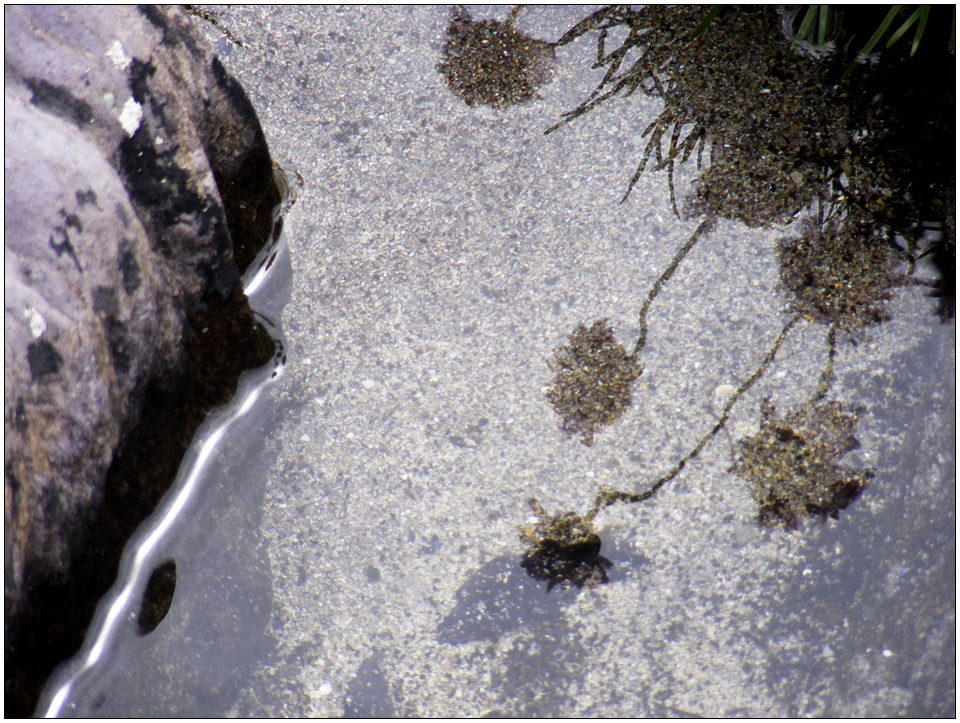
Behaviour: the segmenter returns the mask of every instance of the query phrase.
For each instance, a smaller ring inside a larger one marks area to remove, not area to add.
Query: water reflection
[[[639,177],[627,204],[616,206],[634,163],[616,166],[662,109],[639,92],[619,106],[601,107],[544,139],[543,126],[591,93],[600,77],[573,71],[594,63],[595,50],[568,43],[543,99],[500,112],[455,98],[437,74],[449,12],[430,8],[287,8],[226,10],[290,64],[283,79],[260,83],[266,56],[233,54],[264,109],[284,109],[271,122],[287,153],[306,160],[315,197],[303,198],[291,241],[298,270],[296,295],[284,319],[297,360],[263,441],[265,498],[246,543],[251,554],[228,567],[243,595],[272,607],[268,620],[226,609],[252,644],[233,684],[214,655],[189,665],[195,643],[181,639],[140,681],[166,674],[154,709],[234,715],[735,715],[949,713],[951,660],[952,530],[951,394],[940,377],[952,364],[950,335],[923,322],[924,301],[909,289],[891,290],[889,322],[868,326],[859,344],[829,344],[830,326],[797,319],[784,333],[775,236],[728,222],[671,221],[670,192],[656,175]],[[862,444],[840,464],[875,470],[877,476],[840,518],[809,525],[801,536],[759,527],[749,484],[728,473],[734,441],[758,434],[760,400],[770,396],[786,416],[818,395],[826,377],[832,399],[866,406],[855,431]],[[601,318],[638,340],[645,373],[635,380],[629,409],[588,447],[564,436],[546,397],[549,355],[582,322]],[[645,504],[611,505],[588,521],[602,537],[608,584],[567,588],[527,576],[517,531],[532,495],[551,511],[577,509],[601,489],[628,491],[678,459],[686,464]],[[588,11],[526,8],[514,23],[531,37],[558,38]],[[729,400],[758,367],[761,372],[735,405],[714,409],[716,388]],[[800,201],[791,198],[745,212],[777,218]],[[219,687],[210,699],[178,695],[210,677]],[[285,77],[308,76],[310,93]],[[662,134],[667,162],[674,126]],[[681,211],[683,166],[676,166]],[[200,594],[186,609],[204,609]]]

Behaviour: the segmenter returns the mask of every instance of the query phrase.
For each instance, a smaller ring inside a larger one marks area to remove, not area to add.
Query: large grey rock
[[[237,260],[246,264],[271,231],[278,195],[266,144],[253,109],[240,87],[202,45],[179,9],[112,7],[8,7],[4,9],[5,69],[4,517],[5,623],[9,633],[31,587],[44,580],[62,579],[69,569],[71,550],[84,531],[102,495],[104,476],[126,431],[136,423],[145,388],[151,380],[172,378],[181,364],[185,319],[211,299],[227,297],[238,281]]]

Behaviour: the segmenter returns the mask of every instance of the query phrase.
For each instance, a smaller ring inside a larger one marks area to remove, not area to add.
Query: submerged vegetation
[[[810,4],[804,9],[804,5],[780,6],[776,9],[781,18],[781,27],[785,38],[791,42],[789,54],[798,51],[814,59],[822,58],[837,50],[838,42],[846,35],[855,35],[855,30],[845,28],[843,6]],[[914,32],[909,55],[914,57],[919,49],[933,5],[891,5],[869,38],[843,72],[841,80],[846,79],[858,66],[866,63],[874,50],[886,38],[884,49],[889,50],[913,28]],[[691,36],[698,37],[726,7],[722,5],[713,5]],[[955,54],[955,30],[956,12],[953,6],[948,49],[951,55]],[[903,20],[899,25],[895,25],[898,20]]]
[[[580,434],[583,445],[592,446],[595,431],[601,426],[613,424],[631,404],[631,386],[642,372],[642,366],[638,363],[636,354],[628,355],[623,347],[616,340],[606,320],[599,320],[588,329],[581,324],[570,336],[568,344],[555,350],[552,365],[556,371],[556,376],[546,395],[556,411],[564,420],[563,429],[569,433]]]
[[[696,154],[698,169],[707,149],[711,163],[702,174],[690,211],[738,219],[750,226],[787,221],[818,195],[824,178],[823,161],[843,144],[843,116],[833,111],[816,65],[787,61],[784,45],[768,32],[774,13],[763,8],[724,13],[703,35],[690,39],[704,13],[699,6],[649,6],[639,9],[612,7],[598,11],[563,35],[557,45],[571,43],[590,31],[598,31],[596,67],[607,69],[593,94],[545,132],[551,133],[616,96],[628,97],[638,90],[664,101],[664,110],[642,133],[649,138],[622,200],[626,201],[639,178],[654,158],[653,171],[667,169],[675,213],[681,215],[673,186],[674,167]],[[625,34],[617,48],[610,50],[608,38]],[[752,39],[749,53],[744,53],[744,36]]]
[[[860,446],[853,433],[856,423],[856,415],[844,412],[841,403],[836,401],[817,405],[807,405],[782,417],[778,416],[768,399],[761,402],[763,419],[759,433],[735,443],[736,462],[728,471],[750,483],[752,494],[759,507],[759,517],[762,524],[771,525],[781,523],[792,529],[798,527],[800,519],[808,515],[837,516],[861,491],[874,475],[870,469],[858,472],[837,463],[848,452]]]
[[[701,6],[608,7],[598,10],[566,32],[556,43],[560,47],[595,32],[598,53],[593,67],[605,71],[593,93],[545,132],[552,133],[615,97],[628,97],[637,91],[663,100],[664,110],[643,131],[648,141],[622,199],[625,203],[643,171],[667,170],[675,215],[682,217],[674,186],[674,167],[696,156],[698,170],[709,156],[685,212],[739,220],[750,226],[788,222],[816,203],[829,209],[825,216],[855,226],[833,230],[840,242],[886,244],[912,264],[925,253],[936,260],[941,277],[935,293],[944,299],[940,312],[944,319],[952,314],[955,285],[954,133],[955,73],[952,53],[932,52],[946,44],[930,39],[931,52],[910,57],[889,50],[882,65],[840,81],[848,48],[818,60],[794,51],[798,31],[795,9],[747,6],[712,12]],[[842,28],[875,27],[876,8],[846,7],[841,18],[821,10],[816,31],[839,41]],[[953,23],[937,30],[952,37]]]
[[[621,202],[626,202],[642,172],[666,170],[675,215],[683,217],[674,186],[674,167],[695,157],[700,175],[683,211],[705,218],[653,285],[639,313],[640,333],[633,355],[614,352],[612,331],[602,322],[576,329],[567,346],[554,351],[557,376],[546,395],[568,429],[590,446],[597,427],[620,419],[630,404],[630,384],[642,370],[639,361],[647,335],[646,312],[693,246],[707,236],[717,218],[736,219],[751,227],[788,223],[805,213],[796,233],[777,242],[781,284],[790,316],[776,340],[750,376],[729,397],[720,418],[674,466],[637,492],[600,488],[593,507],[581,515],[569,511],[552,517],[533,499],[539,522],[522,528],[521,538],[530,548],[522,564],[531,576],[553,585],[589,586],[607,581],[593,520],[608,505],[646,501],[677,475],[727,423],[732,407],[768,369],[789,332],[799,321],[825,325],[828,357],[816,389],[804,404],[780,417],[768,400],[763,401],[760,431],[734,443],[735,462],[728,471],[747,482],[757,506],[759,523],[796,529],[807,516],[838,516],[870,482],[874,472],[843,467],[840,460],[859,444],[854,434],[857,417],[838,400],[824,401],[831,389],[838,332],[855,340],[862,329],[890,318],[886,306],[896,285],[929,285],[942,300],[939,311],[944,320],[952,317],[955,280],[955,228],[953,158],[953,74],[941,85],[943,98],[925,97],[932,113],[904,113],[913,96],[900,58],[891,58],[881,74],[842,72],[853,40],[844,45],[844,15],[824,6],[799,18],[796,8],[742,7],[722,12],[693,6],[606,7],[593,13],[560,37],[558,47],[595,34],[597,47],[595,68],[605,71],[595,91],[545,132],[550,134],[612,99],[639,91],[662,100],[665,108],[642,132],[648,140]],[[896,14],[891,10],[883,26],[888,49],[920,20],[910,56],[914,54],[928,13],[917,10],[887,37]],[[919,258],[934,256],[942,277],[936,282],[911,278]],[[627,365],[619,378],[602,378],[602,349]],[[871,60],[866,46],[855,62]]]
[[[537,517],[536,522],[521,529],[521,540],[530,547],[520,565],[535,579],[547,582],[548,591],[558,585],[562,587],[591,587],[608,582],[606,570],[612,566],[611,562],[599,555],[602,543],[600,537],[594,532],[591,520],[569,511],[553,516],[549,515],[534,498],[528,501]]]
[[[837,516],[866,486],[873,473],[840,467],[839,460],[858,444],[853,432],[857,417],[836,400],[824,402],[831,388],[839,332],[856,341],[866,327],[888,320],[887,303],[895,286],[926,285],[942,300],[938,312],[945,321],[953,316],[955,288],[955,227],[953,26],[950,30],[950,77],[931,81],[943,70],[929,53],[923,66],[913,63],[930,15],[929,5],[910,10],[894,5],[877,24],[875,8],[820,6],[655,6],[606,6],[592,13],[552,43],[529,38],[512,27],[523,6],[515,6],[504,21],[474,21],[463,7],[453,12],[439,69],[450,89],[469,105],[486,104],[498,110],[531,99],[552,74],[554,49],[592,35],[596,40],[595,69],[604,71],[594,92],[544,132],[551,134],[616,97],[628,97],[638,91],[662,101],[663,109],[641,134],[648,140],[620,203],[626,202],[643,172],[666,170],[672,207],[677,217],[701,216],[703,220],[653,284],[639,312],[640,334],[631,355],[617,342],[605,319],[577,328],[549,363],[555,375],[545,394],[567,431],[591,447],[597,431],[620,420],[632,403],[632,384],[641,375],[649,308],[692,248],[709,234],[718,218],[732,219],[753,227],[801,222],[777,244],[781,288],[789,316],[777,338],[748,378],[730,395],[720,417],[685,456],[639,492],[600,488],[593,507],[581,515],[570,511],[551,516],[533,499],[537,522],[522,529],[521,538],[529,548],[522,565],[530,575],[553,586],[590,586],[606,582],[609,562],[599,556],[601,542],[592,525],[597,514],[613,503],[643,503],[681,472],[725,426],[734,405],[766,371],[792,328],[802,321],[825,325],[828,357],[816,389],[806,403],[781,418],[765,400],[759,433],[734,443],[737,459],[729,471],[750,483],[760,522],[796,528],[807,515]],[[674,181],[675,168],[695,157],[699,174],[681,212]],[[919,259],[932,257],[941,273],[938,281],[913,278]],[[891,50],[912,28],[915,34],[908,56]],[[873,49],[886,41],[880,71]],[[903,110],[924,102],[929,113]],[[877,29],[865,43],[859,29]]]
[[[793,296],[792,306],[814,322],[828,324],[836,323],[846,331],[887,320],[888,316],[883,304],[891,297],[891,289],[897,282],[893,272],[898,260],[889,246],[849,237],[855,225],[832,218],[821,224],[807,218],[801,223],[802,236],[782,239],[778,244],[781,283]]]
[[[460,7],[454,11],[447,33],[447,41],[443,50],[443,59],[438,68],[449,88],[469,105],[485,104],[500,109],[535,98],[537,89],[549,81],[554,67],[554,50],[552,44],[525,35],[513,29],[513,23],[521,7],[517,6],[508,15],[505,21],[492,20],[474,21],[467,9]]]

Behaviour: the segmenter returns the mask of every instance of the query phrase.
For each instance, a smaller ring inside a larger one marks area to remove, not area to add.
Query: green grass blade
[[[824,46],[828,24],[828,17],[829,5],[819,5],[819,21],[818,46]]]
[[[818,10],[818,6],[814,5],[810,5],[805,15],[798,32],[797,37],[799,39],[807,39],[810,34],[810,29],[817,16]]]
[[[849,76],[859,63],[865,59],[881,39],[903,6],[899,5],[894,5],[864,47],[847,67],[841,77],[841,81],[845,80]]]
[[[890,10],[880,25],[857,56],[859,60],[864,60],[882,38],[893,21],[899,13],[903,6],[899,5],[893,5]]]
[[[898,28],[886,43],[886,48],[888,49],[892,47],[920,17],[921,12],[920,8],[912,13],[908,19]]]
[[[799,43],[808,38],[810,34],[812,26],[817,14],[817,5],[810,5],[806,13],[799,29],[787,53],[787,58],[791,58],[795,50]]]
[[[911,57],[914,56],[919,46],[930,12],[930,5],[921,6],[921,12],[919,25],[911,48]]]
[[[713,21],[725,7],[724,5],[713,5],[698,26],[691,34],[691,39],[698,37]]]

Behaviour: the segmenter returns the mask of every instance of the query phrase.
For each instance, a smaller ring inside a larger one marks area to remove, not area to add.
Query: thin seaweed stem
[[[631,503],[638,503],[650,498],[682,471],[687,463],[699,454],[719,431],[726,425],[733,407],[736,403],[766,371],[773,361],[790,331],[802,317],[802,313],[795,313],[783,328],[774,343],[758,366],[750,376],[731,396],[724,407],[720,418],[691,451],[678,461],[671,470],[664,474],[645,490],[639,493],[631,493],[603,488],[598,493],[594,506],[583,518],[590,523],[600,511],[618,502]]]

